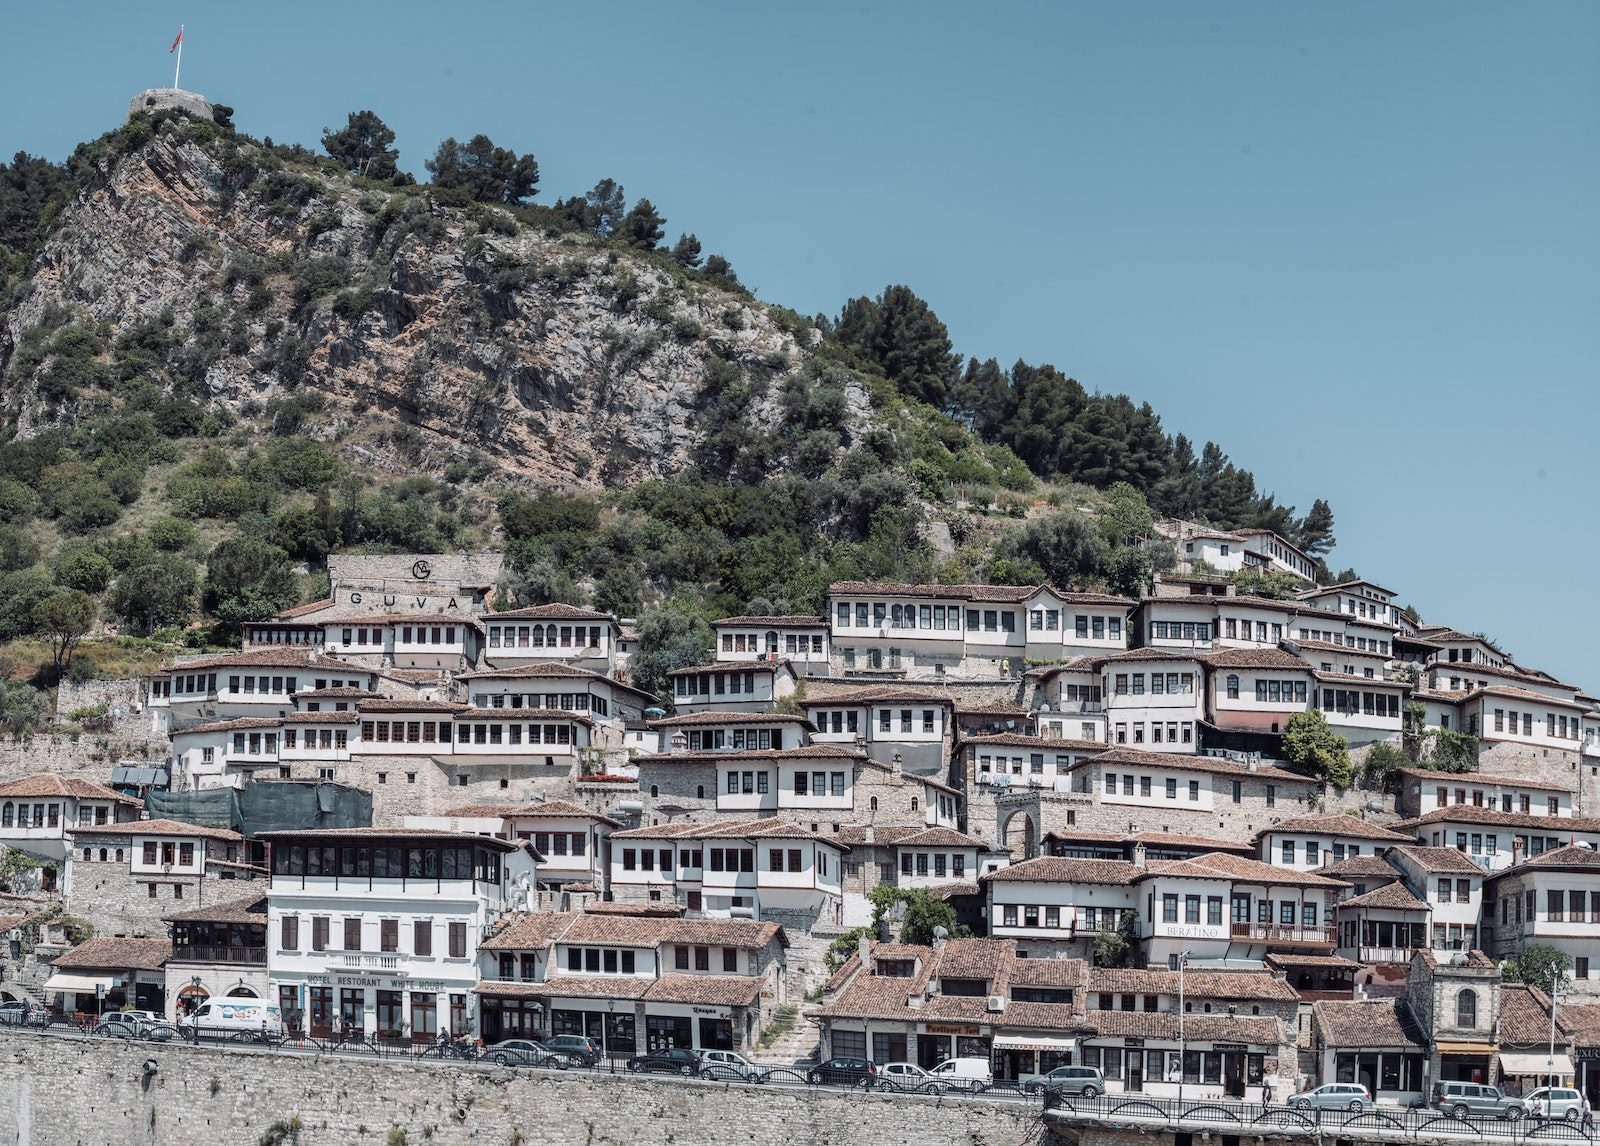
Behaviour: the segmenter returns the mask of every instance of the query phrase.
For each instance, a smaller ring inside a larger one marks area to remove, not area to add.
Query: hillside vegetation
[[[1038,582],[1136,592],[1172,554],[1150,543],[1152,512],[1278,530],[1318,554],[1332,546],[1332,513],[1323,501],[1299,519],[1214,446],[1167,434],[1150,405],[1091,392],[1053,367],[960,360],[936,314],[904,285],[847,302],[837,317],[808,318],[758,300],[691,234],[668,244],[661,213],[604,178],[589,193],[537,206],[538,163],[481,137],[441,143],[420,186],[398,169],[391,131],[369,111],[324,136],[324,154],[240,135],[221,106],[211,124],[166,111],[140,115],[57,164],[21,154],[0,170],[0,642],[53,642],[12,647],[0,724],[35,723],[56,673],[93,674],[109,648],[74,657],[76,642],[121,636],[125,648],[205,647],[233,639],[240,624],[325,592],[328,553],[503,548],[509,565],[501,606],[568,600],[641,618],[640,682],[705,655],[708,618],[729,612],[816,611],[831,579]]]

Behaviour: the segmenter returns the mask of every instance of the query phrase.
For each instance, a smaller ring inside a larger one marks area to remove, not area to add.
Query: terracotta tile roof
[[[1020,718],[1033,716],[1034,711],[1023,706],[1006,702],[993,701],[980,703],[963,701],[959,696],[955,700],[955,711],[958,716],[982,716],[987,715],[1016,717]]]
[[[1244,668],[1261,668],[1282,669],[1288,671],[1307,671],[1312,667],[1301,658],[1277,648],[1237,648],[1214,653],[1202,654],[1201,658],[1215,668],[1222,669],[1239,667]]]
[[[699,975],[663,974],[645,994],[646,1001],[714,1006],[752,1006],[759,998],[764,981],[760,978],[729,975]]]
[[[692,674],[734,671],[747,672],[775,671],[779,666],[793,674],[792,664],[787,658],[754,661],[724,662],[712,662],[669,670],[666,675],[670,677]]]
[[[827,596],[831,598],[842,596],[896,597],[923,597],[945,599],[971,600],[976,602],[1017,604],[1027,600],[1040,586],[995,586],[972,584],[956,584],[952,585],[841,581],[828,585]]]
[[[351,724],[359,723],[360,713],[354,710],[337,711],[331,710],[321,710],[310,712],[294,712],[277,723],[294,725]]]
[[[485,679],[568,679],[604,683],[612,688],[653,702],[657,699],[654,694],[648,693],[608,676],[579,667],[555,662],[546,661],[504,668],[497,668],[462,674],[455,679],[463,681]]]
[[[1497,964],[1479,949],[1463,952],[1446,952],[1447,958],[1444,965],[1455,966],[1462,966],[1487,970],[1496,968]],[[1430,948],[1421,948],[1415,953],[1430,965],[1436,967],[1441,965],[1437,954]]]
[[[454,713],[459,714],[474,711],[470,705],[441,701],[380,699],[360,700],[357,705],[357,710],[362,713]],[[486,714],[490,712],[503,719],[506,713],[514,713],[518,716],[531,715],[531,709],[503,710],[478,710]]]
[[[1336,906],[1338,911],[1354,908],[1373,908],[1424,911],[1429,910],[1429,905],[1415,896],[1402,882],[1396,882],[1387,884],[1372,891],[1340,901]]]
[[[1294,817],[1263,829],[1257,833],[1258,839],[1269,834],[1300,833],[1322,835],[1334,835],[1352,838],[1376,840],[1395,844],[1410,843],[1413,838],[1385,827],[1367,822],[1355,816],[1340,814],[1320,814]]]
[[[74,834],[80,836],[105,834],[126,835],[156,835],[195,836],[222,841],[235,842],[244,839],[240,833],[225,829],[212,828],[181,821],[159,818],[154,819],[126,821],[118,823],[72,828]]]
[[[1428,1040],[1406,1000],[1394,998],[1357,1001],[1317,1001],[1312,1006],[1313,1022],[1319,1036],[1326,1045],[1337,1048],[1426,1047]]]
[[[1520,864],[1496,874],[1503,875],[1526,870],[1576,869],[1600,870],[1600,855],[1595,849],[1576,845],[1567,845],[1526,859]]]
[[[1281,1046],[1286,1038],[1281,1020],[1273,1018],[1189,1014],[1184,1016],[1184,1034],[1189,1044],[1221,1041],[1273,1048]],[[1091,1010],[1084,1013],[1081,1021],[1096,1029],[1096,1038],[1119,1037],[1138,1037],[1160,1039],[1176,1039],[1178,1035],[1178,1014],[1174,1012],[1136,1012]]]
[[[957,749],[969,746],[1017,747],[1042,752],[1083,752],[1102,753],[1108,750],[1108,746],[1097,741],[1030,736],[1006,733],[964,737],[957,742]]]
[[[1263,956],[1263,962],[1267,967],[1289,969],[1294,968],[1355,970],[1364,965],[1356,961],[1337,956],[1327,955],[1305,955],[1273,952]]]
[[[1421,768],[1404,768],[1396,770],[1401,774],[1426,783],[1453,788],[1464,784],[1468,787],[1475,784],[1505,788],[1571,793],[1570,785],[1550,783],[1531,778],[1516,776],[1502,776],[1479,772],[1453,773]]]
[[[927,981],[928,968],[925,964],[921,972],[912,978],[895,978],[858,973],[833,1002],[822,1006],[817,1013],[822,1017],[901,1019],[910,1012],[907,1002],[908,997],[921,993]],[[830,981],[838,980],[847,967],[842,967]]]
[[[1125,765],[1132,767],[1158,768],[1216,773],[1238,778],[1257,777],[1274,784],[1296,784],[1315,785],[1318,781],[1269,765],[1263,765],[1253,770],[1246,766],[1221,757],[1148,752],[1126,746],[1116,746],[1097,756],[1094,761],[1098,766]]]
[[[69,797],[79,799],[106,800],[136,807],[142,806],[142,801],[118,793],[107,787],[90,781],[47,773],[37,773],[0,784],[0,799],[7,798]]]
[[[1397,594],[1373,582],[1362,579],[1356,579],[1319,587],[1296,594],[1301,599],[1307,599],[1332,593],[1353,587],[1364,586],[1375,590],[1379,593],[1391,598]]]
[[[1183,975],[1185,993],[1194,998],[1297,1001],[1299,996],[1286,982],[1262,971],[1244,971],[1234,972],[1198,970],[1192,968]],[[1170,994],[1176,996],[1179,988],[1179,972],[1163,970],[1091,968],[1088,973],[1088,990],[1099,993],[1124,994]]]
[[[1387,655],[1374,650],[1364,650],[1349,644],[1342,645],[1323,641],[1297,638],[1293,642],[1299,649],[1385,661],[1391,658]]]
[[[1403,856],[1412,860],[1417,867],[1428,873],[1446,873],[1485,876],[1485,870],[1462,853],[1453,848],[1409,844],[1395,846],[1388,849],[1388,854]],[[1596,864],[1600,867],[1600,857],[1596,857]],[[1594,853],[1590,850],[1589,855],[1594,858]]]
[[[933,974],[939,977],[962,978],[992,978],[1002,971],[1015,951],[1015,941],[1004,940],[968,938],[964,939],[950,939],[936,956]]]
[[[186,911],[163,915],[162,919],[167,922],[209,922],[255,924],[265,924],[267,917],[267,902],[264,895],[254,895],[226,901],[203,907],[194,908]]]
[[[925,825],[872,825],[874,844],[878,846],[896,846],[900,841],[928,830]],[[866,834],[868,828],[863,825],[841,825],[841,831],[829,837],[852,848],[867,846]]]
[[[904,847],[943,847],[974,848],[980,850],[988,850],[989,846],[986,842],[947,827],[928,828],[913,835],[900,839],[895,846]]]
[[[1318,874],[1345,879],[1367,877],[1377,877],[1392,880],[1400,880],[1400,873],[1390,864],[1379,855],[1358,855],[1316,868]]]
[[[1548,1046],[1550,1032],[1550,1012],[1549,999],[1545,992],[1527,984],[1517,983],[1505,983],[1500,986],[1499,1041],[1503,1044]],[[1568,1008],[1558,1006],[1556,1018],[1557,1036],[1570,1033],[1571,1029],[1563,1017]]]
[[[1340,881],[1311,872],[1298,872],[1244,857],[1218,852],[1195,857],[1183,862],[1215,871],[1238,880],[1275,885],[1338,887]]]
[[[738,712],[708,711],[657,719],[648,723],[653,728],[672,728],[683,727],[761,724],[797,724],[812,728],[811,722],[804,716],[770,712]]]
[[[335,602],[331,597],[288,608],[280,612],[274,616],[273,620],[287,620],[332,607]],[[263,622],[259,625],[267,625],[271,622]]]
[[[758,616],[744,615],[726,617],[709,622],[713,628],[721,626],[763,626],[773,628],[806,628],[823,627],[828,624],[827,618],[821,615],[804,615]]]
[[[614,614],[604,613],[562,603],[551,603],[489,614],[483,620],[492,622],[507,619],[532,618],[545,619],[608,620],[615,623],[617,619]]]
[[[1573,1032],[1578,1046],[1583,1047],[1600,1046],[1600,1004],[1581,1004],[1563,1003],[1558,1010],[1558,1017],[1567,1028]]]
[[[1087,963],[1081,959],[1041,958],[1014,959],[1010,967],[1009,980],[1012,987],[1065,987],[1084,990],[1089,982],[1090,970]]]
[[[508,916],[499,930],[480,944],[480,949],[493,951],[540,949],[559,936],[580,916],[578,912],[521,912]]]
[[[1247,855],[1255,850],[1251,844],[1169,832],[1145,831],[1120,837],[1124,842],[1145,844],[1147,848],[1151,846],[1165,846],[1212,851],[1234,852]],[[1072,835],[1064,833],[1047,833],[1046,838],[1054,834],[1063,839],[1073,839]]]
[[[88,968],[101,969],[158,971],[162,969],[172,953],[172,943],[167,939],[108,938],[92,938],[57,956],[52,965],[57,969]]]
[[[377,671],[377,676],[413,684],[424,684],[437,683],[443,679],[443,672],[439,669],[403,668],[384,668]]]
[[[202,657],[175,662],[160,672],[165,673],[191,672],[200,669],[261,666],[266,667],[324,667],[334,671],[363,671],[360,666],[344,661],[332,654],[294,646],[273,646],[271,647]]]
[[[656,980],[650,978],[596,975],[592,977],[565,976],[553,978],[538,984],[524,984],[526,996],[538,998],[572,997],[577,998],[642,1000]]]
[[[170,735],[175,736],[223,733],[256,729],[279,729],[285,721],[281,718],[255,717],[245,717],[193,725],[174,729]]]
[[[740,947],[759,950],[775,940],[787,948],[788,944],[787,935],[780,925],[771,921],[700,919],[679,919],[669,921],[669,925],[663,933],[663,941],[677,944]]]
[[[983,876],[981,882],[1016,882],[1079,883],[1113,885],[1130,885],[1147,875],[1146,869],[1124,861],[1043,856],[1017,863]]]
[[[949,694],[939,691],[893,686],[862,686],[846,688],[810,695],[803,703],[807,709],[862,704],[888,703],[933,704],[953,708],[954,700]]]
[[[620,826],[620,822],[602,814],[568,801],[557,799],[547,799],[520,804],[474,804],[462,805],[443,811],[440,815],[454,817],[494,817],[523,819],[530,818],[579,818],[595,820],[605,824]]]
[[[963,896],[974,896],[980,894],[981,890],[978,884],[970,882],[961,882],[930,886],[925,889],[930,896],[944,901]]]
[[[701,766],[721,760],[751,761],[756,760],[787,761],[811,759],[848,759],[868,762],[867,753],[857,748],[828,744],[813,744],[806,746],[773,750],[720,751],[685,753],[640,754],[635,760],[642,765],[692,764]]]
[[[366,689],[351,687],[339,687],[308,690],[300,690],[295,695],[296,704],[304,700],[339,699],[352,698],[377,698],[379,694]]]
[[[1452,805],[1394,825],[1397,829],[1403,825],[1407,830],[1437,823],[1473,823],[1546,830],[1561,834],[1577,831],[1586,832],[1600,832],[1600,818],[1559,816],[1554,817],[1502,812],[1497,810],[1466,805]]]

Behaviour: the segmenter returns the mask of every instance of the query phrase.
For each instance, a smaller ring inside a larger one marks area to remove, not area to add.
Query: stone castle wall
[[[248,1146],[276,1140],[316,1146],[402,1141],[442,1146],[522,1143],[526,1146],[665,1146],[669,1143],[740,1142],[842,1146],[964,1146],[1029,1140],[1040,1119],[1036,1102],[946,1101],[924,1096],[883,1096],[847,1090],[808,1090],[591,1074],[586,1072],[519,1074],[504,1068],[373,1061],[165,1044],[159,1045],[0,1032],[0,1123],[17,1146],[150,1146]]]

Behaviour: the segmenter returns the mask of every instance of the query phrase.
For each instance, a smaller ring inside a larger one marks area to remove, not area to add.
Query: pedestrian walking
[[[1272,1101],[1274,1085],[1274,1081],[1273,1077],[1269,1075],[1264,1077],[1262,1087],[1262,1104],[1264,1112],[1269,1107]]]

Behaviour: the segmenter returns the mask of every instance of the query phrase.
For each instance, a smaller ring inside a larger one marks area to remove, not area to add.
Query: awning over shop
[[[104,987],[107,992],[119,986],[120,979],[108,976],[76,975],[58,971],[44,985],[44,991],[65,991],[85,993],[95,993],[99,987]]]
[[[1008,1049],[1023,1050],[1071,1050],[1076,1046],[1076,1040],[1067,1038],[998,1035],[993,1038],[992,1046],[998,1050]]]
[[[1496,1045],[1488,1042],[1436,1040],[1434,1045],[1438,1053],[1456,1055],[1481,1055],[1486,1056],[1494,1054],[1496,1050]]]
[[[1557,1053],[1552,1060],[1546,1052],[1530,1053],[1508,1053],[1502,1052],[1499,1057],[1504,1074],[1515,1076],[1529,1076],[1553,1073],[1559,1075],[1572,1075],[1575,1071],[1575,1066],[1571,1058],[1565,1053]]]

